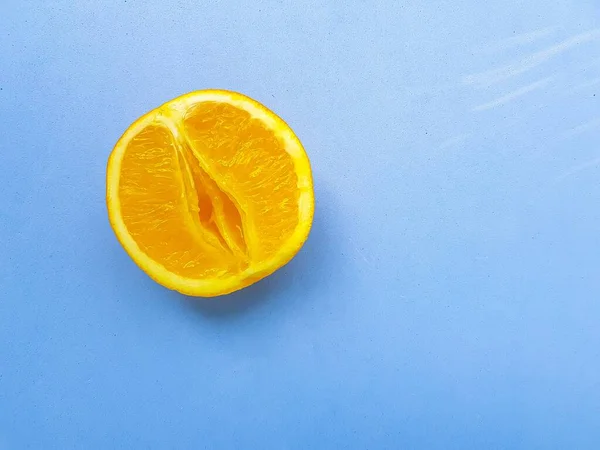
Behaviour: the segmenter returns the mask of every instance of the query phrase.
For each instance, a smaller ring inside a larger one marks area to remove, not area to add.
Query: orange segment
[[[244,287],[268,275],[289,261],[298,251],[308,236],[314,211],[314,199],[310,166],[302,145],[289,127],[273,113],[255,101],[237,93],[210,90],[191,93],[173,100],[143,116],[128,129],[113,149],[107,168],[107,205],[111,224],[121,244],[138,265],[155,280],[165,286],[190,295],[207,296],[221,295]]]
[[[267,258],[278,251],[280,243],[291,235],[298,223],[298,195],[297,190],[298,178],[295,173],[292,159],[273,131],[265,127],[261,120],[253,119],[248,112],[225,103],[205,102],[197,105],[187,112],[184,121],[184,131],[189,138],[192,149],[198,155],[206,169],[214,178],[237,202],[248,218],[246,225],[251,255],[258,258]]]
[[[200,226],[195,216],[198,210],[196,205],[191,204],[187,197],[175,143],[168,130],[160,126],[150,125],[134,137],[128,145],[121,164],[121,180],[118,192],[123,221],[126,225],[128,232],[147,256],[160,263],[168,270],[174,271],[184,276],[213,276],[228,269],[225,254],[219,254],[214,247],[215,243],[209,236],[210,231]]]
[[[247,260],[247,249],[243,233],[243,227],[240,213],[229,197],[226,195],[199,165],[197,160],[187,151],[189,166],[199,189],[199,213],[203,222],[208,222],[210,227],[215,227],[227,246],[236,254]]]

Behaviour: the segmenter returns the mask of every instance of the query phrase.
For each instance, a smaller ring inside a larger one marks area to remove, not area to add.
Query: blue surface
[[[200,449],[599,449],[600,439],[600,5],[597,0],[512,1],[434,0],[293,2],[289,1],[7,1],[0,8],[0,236],[0,449]],[[121,249],[109,226],[104,202],[106,158],[119,136],[139,115],[184,92],[210,87],[238,90],[258,99],[281,115],[300,136],[313,162],[317,203],[313,232],[303,250],[289,265],[265,281],[223,300],[194,300],[163,289],[144,275]]]

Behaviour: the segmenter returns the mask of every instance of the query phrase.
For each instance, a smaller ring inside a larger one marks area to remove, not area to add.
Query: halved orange
[[[172,100],[144,115],[129,127],[113,149],[107,167],[107,204],[110,223],[119,241],[134,261],[153,279],[166,287],[188,295],[211,297],[226,294],[249,285],[267,276],[291,260],[308,237],[314,212],[313,184],[309,160],[298,138],[286,123],[263,105],[241,94],[222,90],[205,90],[190,93]]]

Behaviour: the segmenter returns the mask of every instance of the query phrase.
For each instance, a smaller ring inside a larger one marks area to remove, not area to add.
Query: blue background
[[[146,448],[159,449],[598,449],[600,444],[600,6],[597,0],[478,1],[474,0],[324,1],[28,1],[4,0],[0,16],[0,449]],[[197,301],[164,289],[145,276],[120,247],[108,223],[104,197],[106,160],[119,135],[140,115],[179,94],[208,87],[238,90],[257,99],[281,115],[301,138],[313,163],[317,206],[312,235],[293,262],[263,282],[227,298]]]

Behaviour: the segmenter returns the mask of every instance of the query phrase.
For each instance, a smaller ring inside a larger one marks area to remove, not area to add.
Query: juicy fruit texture
[[[110,221],[120,242],[138,265],[159,283],[188,295],[209,296],[222,295],[244,287],[268,275],[289,261],[298,251],[308,236],[314,211],[314,200],[310,167],[306,154],[292,130],[276,115],[255,101],[237,93],[210,90],[194,92],[173,100],[143,116],[130,127],[116,145],[109,160],[107,172],[107,203]]]

